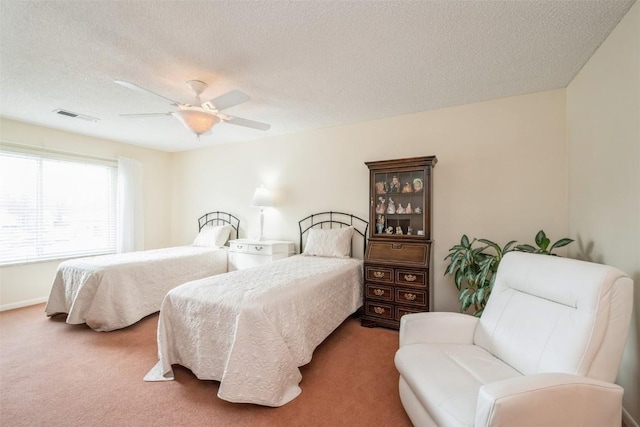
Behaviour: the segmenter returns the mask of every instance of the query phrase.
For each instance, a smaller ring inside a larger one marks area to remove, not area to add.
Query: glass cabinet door
[[[373,207],[372,218],[375,218],[375,226],[372,230],[372,234],[377,237],[392,236],[396,238],[402,236],[416,236],[429,238],[429,230],[427,230],[429,206],[425,206],[426,201],[425,192],[429,190],[424,167],[418,169],[374,172],[372,178],[372,191]]]

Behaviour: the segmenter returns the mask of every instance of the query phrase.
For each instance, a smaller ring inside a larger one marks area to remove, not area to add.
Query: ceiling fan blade
[[[236,125],[265,131],[270,129],[271,125],[264,123],[242,118],[232,116],[228,116],[224,121],[227,123]]]
[[[175,105],[179,105],[180,103],[164,96],[144,88],[136,84],[127,81],[119,80],[114,80],[114,82],[126,88],[137,91],[149,93],[167,100],[171,102],[171,104]]]
[[[242,103],[247,101],[250,99],[247,95],[242,92],[238,90],[233,90],[214,98],[204,102],[203,104],[209,104],[219,111],[223,110]]]
[[[165,113],[151,113],[131,114],[121,114],[118,116],[129,118],[141,118],[156,117],[165,116],[169,116],[172,114],[169,112]]]

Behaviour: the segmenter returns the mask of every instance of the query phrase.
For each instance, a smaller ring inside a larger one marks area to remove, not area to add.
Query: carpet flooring
[[[233,404],[217,398],[218,382],[198,380],[188,369],[175,366],[176,381],[153,383],[144,382],[143,377],[157,361],[156,331],[158,315],[151,315],[131,327],[111,332],[94,332],[84,325],[67,325],[63,315],[48,319],[44,313],[44,304],[0,312],[0,425],[5,426],[241,426],[359,426],[371,425],[401,427],[412,426],[400,403],[397,386],[398,376],[392,359],[398,346],[398,331],[376,328],[362,328],[357,319],[349,318],[315,350],[312,361],[302,368],[302,395],[278,409],[246,404]]]

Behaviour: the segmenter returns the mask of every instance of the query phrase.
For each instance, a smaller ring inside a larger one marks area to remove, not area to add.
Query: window
[[[117,168],[115,162],[79,158],[47,152],[39,153],[25,150],[7,151],[3,148],[0,152],[0,265],[12,264],[116,252],[116,200]]]

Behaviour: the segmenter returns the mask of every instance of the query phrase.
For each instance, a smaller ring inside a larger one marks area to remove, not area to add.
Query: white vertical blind
[[[0,265],[116,252],[116,199],[117,169],[114,162],[94,162],[88,159],[73,159],[69,156],[58,156],[48,153],[42,155],[24,152],[2,150],[0,154]]]

